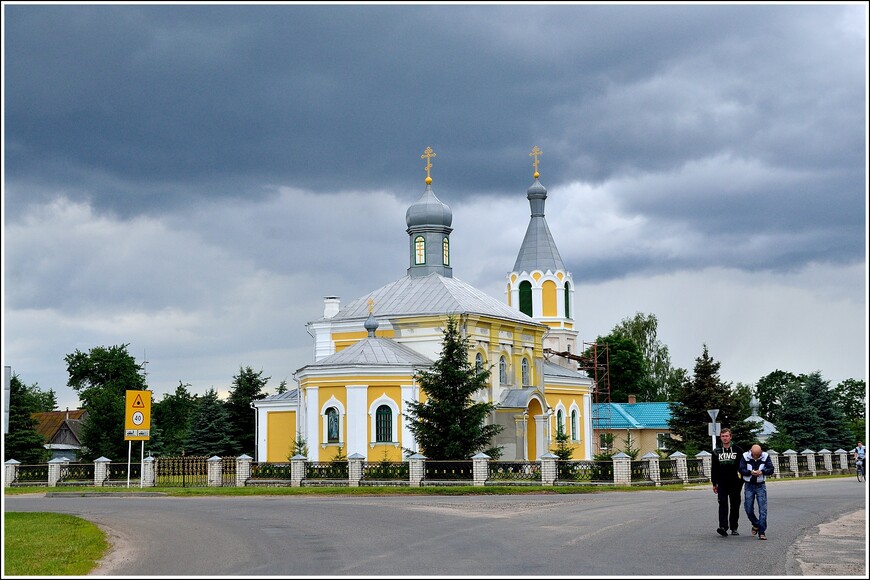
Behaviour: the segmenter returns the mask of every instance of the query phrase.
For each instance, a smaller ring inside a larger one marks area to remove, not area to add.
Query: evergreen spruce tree
[[[702,356],[696,359],[693,377],[685,381],[675,392],[676,400],[670,403],[671,415],[669,424],[672,435],[678,436],[672,439],[672,445],[677,450],[691,455],[702,450],[711,450],[712,439],[708,432],[708,425],[711,420],[707,411],[711,409],[719,409],[716,421],[732,430],[733,438],[738,445],[745,447],[754,442],[755,438],[751,432],[753,425],[744,422],[745,416],[741,416],[742,405],[738,395],[730,388],[730,384],[724,383],[720,380],[719,371],[721,364],[709,356],[707,345],[704,343]]]
[[[153,453],[159,456],[175,456],[180,454],[188,435],[194,413],[197,407],[198,395],[192,395],[187,389],[191,385],[180,382],[173,394],[164,394],[162,399],[152,405],[150,448]]]
[[[819,421],[820,438],[810,444],[808,448],[817,451],[824,448],[833,451],[840,448],[851,449],[854,445],[852,434],[848,428],[846,420],[839,408],[835,403],[835,394],[829,387],[830,382],[823,379],[820,372],[816,371],[804,377],[804,383],[809,401],[814,405]]]
[[[251,367],[240,368],[239,374],[233,377],[233,385],[226,403],[227,417],[230,427],[230,436],[233,443],[233,452],[237,455],[244,453],[254,456],[255,431],[255,410],[251,408],[250,403],[256,400],[263,399],[266,395],[262,392],[271,377],[262,377],[264,371],[254,372]]]
[[[10,381],[9,406],[9,417],[8,432],[5,436],[4,455],[4,461],[13,459],[23,464],[34,464],[46,462],[49,453],[44,447],[46,440],[36,431],[37,421],[33,417],[33,413],[47,410],[43,408],[39,390],[36,384],[29,388],[21,382],[18,374],[13,374]]]
[[[228,435],[229,425],[224,404],[218,399],[216,391],[212,387],[200,399],[194,414],[184,449],[186,455],[205,456],[228,456],[232,455],[233,442]]]
[[[492,439],[502,430],[502,426],[486,423],[487,417],[497,408],[493,403],[474,402],[473,395],[487,386],[490,373],[489,369],[479,369],[469,361],[469,347],[467,338],[461,336],[455,318],[450,316],[447,321],[440,356],[429,370],[419,371],[415,377],[426,397],[425,402],[410,402],[404,416],[420,447],[420,452],[430,459],[466,459],[479,452],[483,451],[495,459],[500,455],[500,449],[489,447]]]
[[[820,422],[816,407],[810,400],[806,390],[801,385],[796,385],[785,392],[782,398],[782,406],[778,415],[777,429],[783,431],[788,437],[794,446],[792,449],[799,452],[814,445],[820,440],[824,438],[824,433],[820,426]],[[771,445],[780,453],[786,449],[777,449]]]

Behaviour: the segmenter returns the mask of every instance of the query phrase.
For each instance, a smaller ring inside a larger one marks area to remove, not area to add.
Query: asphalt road
[[[46,511],[74,514],[95,522],[108,532],[114,547],[95,574],[132,576],[225,575],[259,576],[416,575],[437,576],[448,575],[729,576],[776,576],[799,574],[866,574],[866,486],[850,478],[778,481],[770,482],[768,542],[752,537],[744,513],[740,523],[741,536],[724,538],[717,535],[716,498],[708,486],[672,492],[651,490],[574,495],[541,494],[506,496],[350,496],[156,497],[6,496],[5,511]],[[808,559],[831,568],[805,568]]]

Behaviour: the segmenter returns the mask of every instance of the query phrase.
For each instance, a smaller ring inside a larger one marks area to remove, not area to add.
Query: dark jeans
[[[767,510],[768,506],[766,490],[766,485],[763,483],[760,484],[746,483],[745,488],[744,506],[748,518],[752,524],[758,528],[759,533],[765,533],[767,526]],[[755,515],[755,505],[756,501],[758,505],[758,516]]]
[[[742,486],[739,485],[728,488],[718,486],[718,505],[719,527],[725,529],[737,530],[739,517],[741,509],[741,492]],[[730,503],[730,515],[729,512],[729,501]]]

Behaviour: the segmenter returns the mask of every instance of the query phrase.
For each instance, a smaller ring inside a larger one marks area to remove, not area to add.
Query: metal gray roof
[[[433,361],[406,346],[386,338],[368,337],[340,351],[307,366],[312,367],[341,366],[431,366]]]
[[[513,269],[514,272],[540,270],[544,272],[548,270],[554,271],[559,270],[565,271],[565,267],[547,224],[544,216],[532,216],[530,221]]]
[[[528,324],[539,325],[533,319],[454,277],[444,277],[436,272],[424,277],[413,277],[405,276],[351,302],[330,319],[335,321],[363,319],[368,317],[368,299],[373,299],[373,314],[380,319],[410,316],[470,313],[490,316]]]
[[[563,377],[575,379],[588,379],[588,375],[584,372],[570,369],[551,362],[546,360],[544,360],[543,368],[544,376]]]
[[[525,408],[527,407],[531,397],[536,392],[540,394],[540,390],[533,388],[518,388],[514,389],[506,389],[503,393],[498,407],[505,408]]]
[[[294,403],[298,401],[298,389],[294,389],[286,391],[283,393],[271,395],[259,400],[261,401],[276,402],[281,401],[283,402]]]
[[[435,195],[430,185],[428,185],[419,199],[406,210],[406,222],[409,227],[428,225],[444,226],[449,227],[452,223],[452,212],[448,205],[440,201]]]

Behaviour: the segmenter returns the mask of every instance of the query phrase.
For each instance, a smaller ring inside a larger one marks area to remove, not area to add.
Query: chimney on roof
[[[69,418],[69,409],[67,406],[66,411],[65,419],[68,420]]]
[[[628,396],[628,404],[635,404],[636,402],[636,395],[631,394],[629,395]]]
[[[336,296],[328,296],[324,298],[324,318],[331,318],[335,316],[340,310],[340,298]]]

